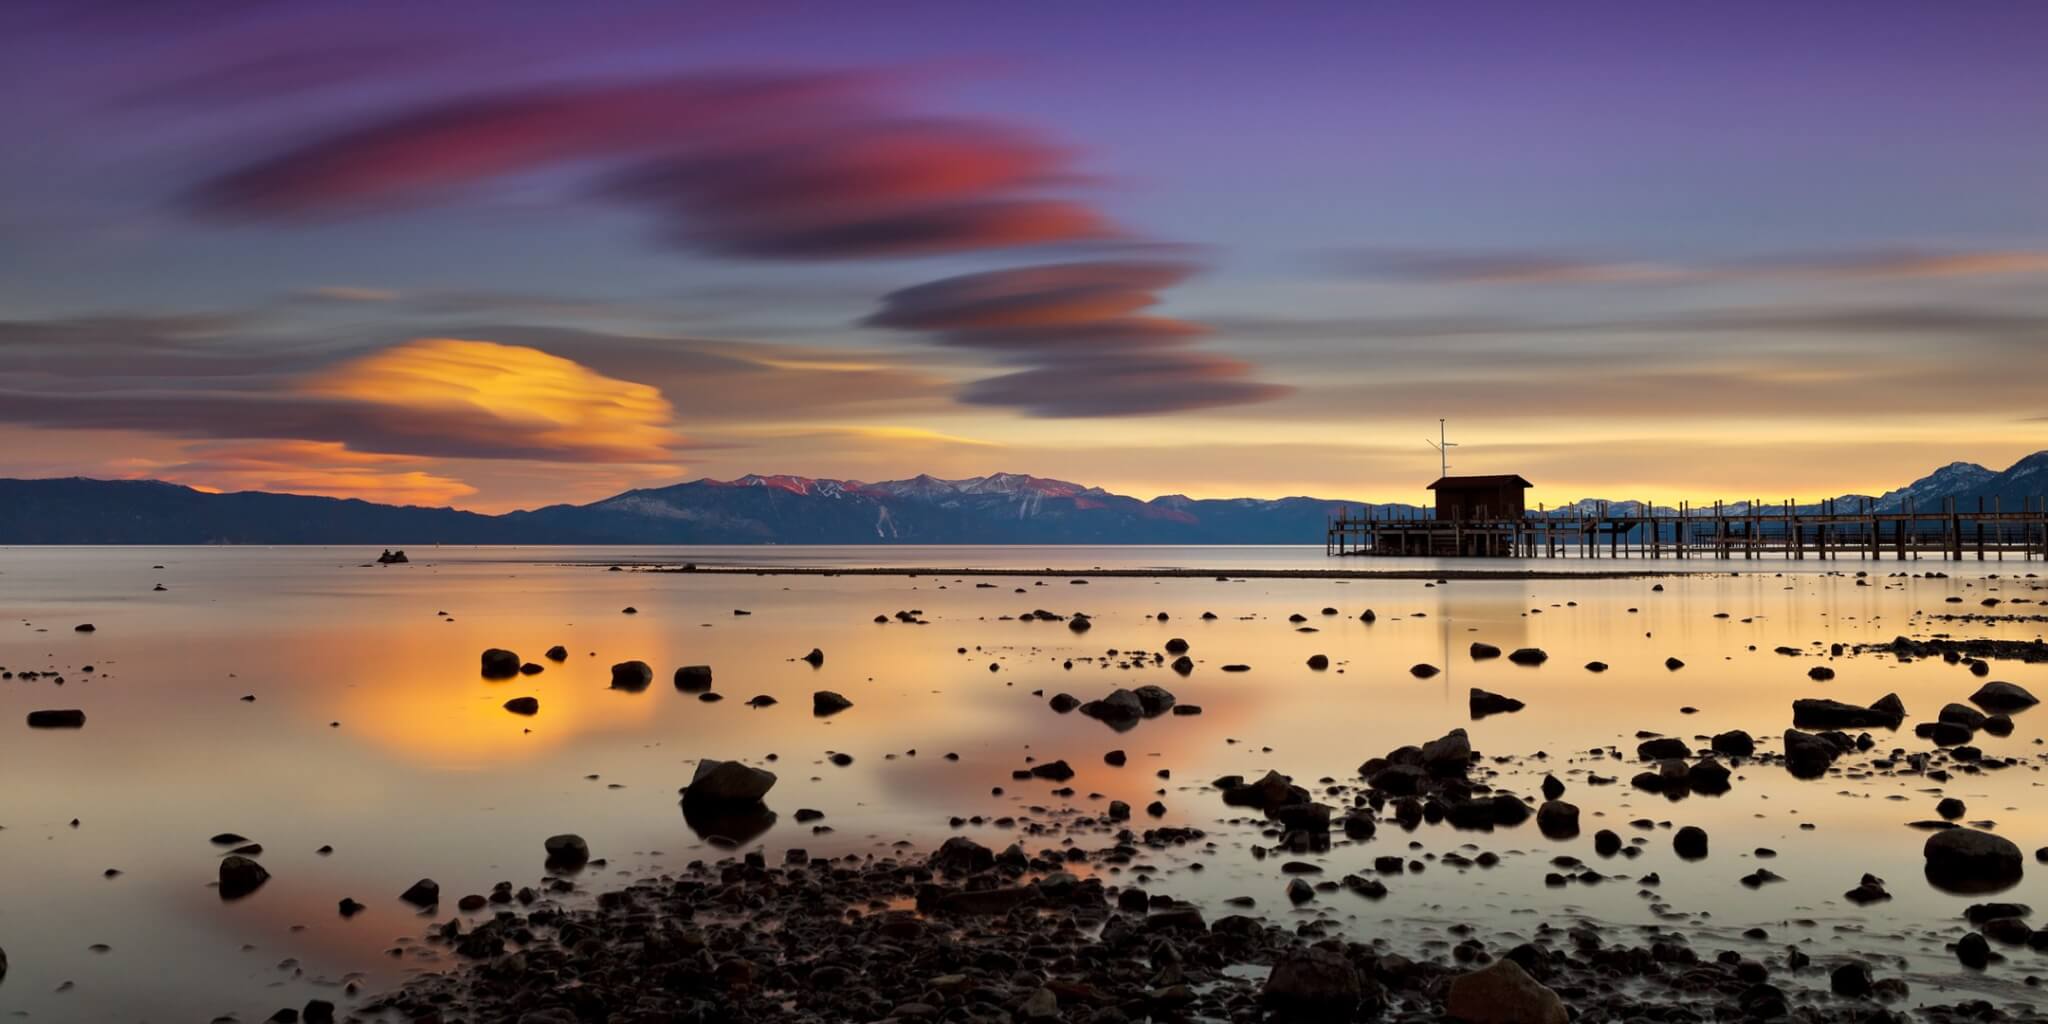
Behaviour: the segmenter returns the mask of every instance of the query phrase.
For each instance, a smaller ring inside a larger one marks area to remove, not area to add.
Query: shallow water
[[[1949,794],[2029,851],[2048,842],[2039,771],[2045,710],[2019,714],[2015,735],[1977,744],[2023,763],[1947,784],[1909,777],[1792,779],[1779,767],[1743,767],[1729,795],[1672,801],[1628,788],[1635,764],[1585,753],[1606,746],[1632,753],[1638,729],[1689,737],[1745,727],[1773,750],[1799,695],[1867,702],[1896,690],[1913,716],[1878,748],[1928,749],[1910,729],[1982,682],[1955,665],[1845,656],[1828,684],[1773,649],[1937,633],[2035,639],[2044,624],[1926,621],[1998,595],[2003,615],[2048,614],[2028,563],[1528,563],[1532,568],[1667,568],[1704,574],[1665,579],[1492,581],[1105,579],[820,577],[604,572],[601,563],[659,558],[725,564],[1327,568],[1320,549],[433,549],[408,566],[366,567],[354,548],[0,549],[0,666],[65,677],[0,683],[0,945],[9,960],[0,1007],[39,1020],[195,1020],[229,1012],[254,1021],[358,978],[373,991],[436,964],[417,940],[429,922],[396,897],[419,877],[438,879],[446,899],[541,878],[543,838],[576,831],[609,866],[584,872],[586,889],[719,855],[681,817],[676,795],[699,757],[776,759],[775,823],[747,847],[878,854],[962,832],[999,847],[1017,831],[948,824],[956,814],[1055,822],[1061,807],[1096,813],[1111,799],[1167,805],[1160,823],[1205,829],[1216,846],[1158,858],[1151,889],[1210,902],[1250,895],[1267,916],[1327,915],[1355,935],[1414,946],[1468,922],[1490,939],[1584,918],[1616,928],[1654,924],[1685,930],[1704,954],[1730,947],[1759,958],[1799,943],[1821,961],[1849,950],[1885,955],[1879,976],[1907,973],[1919,998],[2028,998],[2020,979],[2048,967],[2048,956],[2020,949],[1982,976],[1966,976],[1945,951],[1973,898],[1938,892],[1920,876],[1923,833],[1906,828]],[[1529,795],[1554,771],[1586,814],[1580,839],[1549,841],[1531,825],[1484,835],[1431,824],[1307,857],[1251,858],[1263,837],[1207,785],[1223,773],[1353,781],[1361,761],[1465,726],[1508,790]],[[1502,854],[1501,866],[1390,877],[1384,901],[1328,892],[1298,911],[1286,904],[1282,860],[1317,860],[1334,880],[1389,852],[1428,858],[1469,846]],[[1203,714],[1154,718],[1121,735],[1079,714],[1056,715],[1033,690],[1092,698],[1141,682],[1164,685]],[[251,897],[224,903],[212,885],[224,830],[261,842],[272,880]],[[533,678],[481,681],[478,652],[508,646],[530,661],[558,642],[573,656]],[[1176,635],[1192,644],[1193,675],[1115,666],[1105,649],[1156,651]],[[1671,828],[1631,829],[1635,817],[1708,829],[1712,855],[1688,864],[1671,853]],[[1541,879],[1558,854],[1578,855],[1615,880],[1547,889]],[[679,664],[712,664],[724,702],[705,705],[668,682]],[[1073,799],[1053,797],[1054,782],[1011,780],[1029,757],[1070,761]],[[1474,685],[1526,700],[1526,711],[1470,721],[1465,694]],[[1471,641],[1548,650],[1542,668],[1468,659]],[[608,689],[610,663],[628,658],[654,665],[655,685],[638,694]],[[1590,835],[1604,826],[1647,841],[1639,858],[1595,858]],[[82,731],[27,730],[28,710],[77,707],[89,716]],[[1884,877],[1895,899],[1863,911],[1840,898],[1867,871]],[[2048,693],[2048,666],[1994,661],[1992,676]],[[1000,620],[1038,607],[1093,616],[1085,636],[1056,623]],[[2042,904],[2048,869],[2030,862],[2028,878],[2002,898]],[[855,707],[825,720],[809,712],[814,689],[841,691]],[[1750,891],[1736,881],[1762,865],[1789,880]],[[826,835],[791,820],[798,807],[825,811]],[[541,701],[532,719],[500,709],[522,694]],[[929,626],[871,620],[918,608]],[[1884,578],[1900,571],[1948,570],[1952,578]],[[1407,673],[1416,661],[1447,670],[1424,682]],[[350,920],[335,911],[343,896],[369,906]],[[1587,771],[1622,777],[1619,786],[1586,786]],[[820,669],[796,660],[814,646],[827,655]],[[1346,559],[1344,568],[1426,567]],[[1102,763],[1111,748],[1130,752],[1123,769]]]

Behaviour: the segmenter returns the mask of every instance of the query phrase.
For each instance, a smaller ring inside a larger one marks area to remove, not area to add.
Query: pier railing
[[[1488,517],[1484,509],[1460,519],[1436,519],[1425,510],[1388,506],[1352,511],[1344,508],[1327,520],[1327,555],[1632,558],[1949,559],[2048,559],[2048,498],[2024,498],[2020,510],[2005,510],[1998,499],[1961,503],[1948,498],[1937,511],[1906,507],[1880,513],[1866,500],[1849,509],[1836,499],[1814,505],[1745,503],[1659,508],[1638,502],[1600,502],[1557,510],[1534,510],[1517,517]]]

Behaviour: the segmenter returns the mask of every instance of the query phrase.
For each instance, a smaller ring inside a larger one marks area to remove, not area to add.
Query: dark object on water
[[[27,716],[27,725],[32,728],[53,729],[73,729],[82,728],[85,723],[85,716],[82,710],[74,709],[30,711]]]
[[[376,560],[378,564],[407,564],[409,560],[404,550],[384,550]]]
[[[235,900],[253,893],[270,878],[268,871],[255,861],[241,855],[230,855],[220,862],[218,871],[220,897],[224,900]]]

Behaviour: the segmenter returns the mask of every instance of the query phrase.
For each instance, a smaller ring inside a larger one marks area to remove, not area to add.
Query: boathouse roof
[[[1442,477],[1428,485],[1427,489],[1434,490],[1447,488],[1520,486],[1524,488],[1534,487],[1532,483],[1516,474],[1497,475],[1451,476]]]

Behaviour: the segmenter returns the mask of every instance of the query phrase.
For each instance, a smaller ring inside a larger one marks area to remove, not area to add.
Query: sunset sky
[[[2048,441],[2048,5],[2030,2],[1584,3],[607,3],[21,0],[0,12],[0,476],[154,477],[214,489],[262,489],[496,510],[599,498],[625,488],[756,472],[864,479],[1030,472],[1131,492],[1417,500],[1438,466],[1424,439],[1450,418],[1456,472],[1519,472],[1538,483],[1532,499],[1813,497],[1893,487],[1957,458],[2000,468]]]

